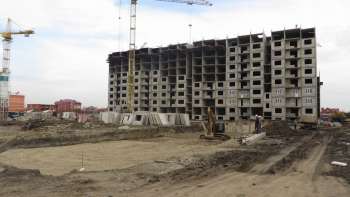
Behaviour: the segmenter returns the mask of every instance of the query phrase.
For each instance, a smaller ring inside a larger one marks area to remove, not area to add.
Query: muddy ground
[[[332,160],[350,163],[349,145],[350,141],[350,131],[347,127],[335,130],[301,131],[294,135],[290,131],[285,137],[279,132],[267,137],[255,144],[247,146],[240,146],[235,139],[226,142],[216,141],[205,141],[198,139],[201,127],[168,129],[148,128],[146,132],[140,128],[124,130],[119,130],[114,127],[84,128],[45,129],[41,128],[28,131],[22,131],[16,126],[0,127],[0,138],[4,152],[0,154],[0,196],[144,196],[232,196],[236,197],[275,196],[326,196],[350,196],[349,177],[349,167],[330,166]],[[86,157],[83,172],[79,172],[81,159],[80,154],[82,150],[89,150]]]

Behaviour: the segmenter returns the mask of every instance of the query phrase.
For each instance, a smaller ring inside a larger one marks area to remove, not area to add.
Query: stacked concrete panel
[[[167,113],[189,113],[192,120],[206,120],[208,106],[213,109],[218,120],[227,120],[246,119],[257,114],[263,116],[267,119],[317,119],[319,100],[318,84],[316,65],[316,46],[315,29],[300,29],[295,29],[272,32],[271,38],[262,33],[246,35],[222,40],[206,40],[195,42],[191,45],[180,44],[157,48],[144,48],[136,51],[135,79],[135,99],[134,103],[135,111],[145,111]],[[118,52],[109,55],[109,111],[122,112],[126,110],[126,97],[128,60],[127,52]]]

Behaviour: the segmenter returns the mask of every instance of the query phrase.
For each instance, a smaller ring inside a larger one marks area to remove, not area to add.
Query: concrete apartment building
[[[313,121],[319,117],[319,79],[317,75],[316,42],[315,28],[305,29],[297,28],[271,32],[271,36],[267,36],[263,33],[246,35],[222,40],[207,40],[195,42],[191,45],[185,44],[170,45],[166,47],[156,48],[144,48],[136,51],[135,79],[135,98],[134,103],[135,111],[147,111],[167,113],[190,113],[193,120],[207,120],[207,107],[212,107],[218,120],[228,120],[245,119],[256,114],[261,115],[266,119],[279,120],[290,120],[299,119]],[[111,53],[108,58],[109,66],[109,89],[108,110],[120,112],[126,111],[128,58],[128,51]]]

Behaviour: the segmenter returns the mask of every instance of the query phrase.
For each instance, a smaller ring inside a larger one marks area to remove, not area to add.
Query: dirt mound
[[[13,167],[5,167],[3,171],[1,173],[1,177],[5,177],[6,176],[8,178],[12,177],[25,176],[29,176],[34,177],[41,176],[41,174],[39,170],[24,169],[20,169]]]
[[[198,155],[193,158],[177,162],[185,167],[170,172],[157,178],[160,180],[165,179],[171,182],[176,182],[185,180],[193,178],[193,179],[197,179],[200,177],[205,177],[218,175],[221,172],[227,172],[227,170],[232,170],[244,172],[248,171],[249,169],[253,167],[255,163],[264,160],[273,153],[267,151],[245,150],[231,150],[227,151],[220,151],[213,154],[203,155]]]
[[[298,130],[292,130],[294,129],[290,128],[294,126],[293,123],[285,121],[272,121],[264,127],[262,128],[263,132],[266,132],[266,135],[269,136],[287,136],[285,137],[291,136],[295,136],[307,134],[305,132]]]
[[[25,123],[24,122],[20,121],[0,121],[0,126],[12,126],[17,125],[21,126]]]
[[[45,131],[59,131],[69,129],[81,129],[86,127],[85,124],[72,121],[60,120],[27,120],[22,127],[22,130],[26,130]],[[93,127],[89,124],[87,124],[88,127]]]
[[[72,145],[76,144],[89,143],[95,143],[105,141],[127,140],[144,139],[151,138],[160,137],[161,135],[159,130],[147,130],[149,131],[141,130],[136,130],[124,131],[111,131],[103,132],[92,134],[86,134],[73,133],[75,132],[61,134],[53,133],[44,133],[41,135],[37,135],[30,137],[17,137],[16,141],[13,143],[13,147],[20,148],[31,148],[42,147],[61,146]]]

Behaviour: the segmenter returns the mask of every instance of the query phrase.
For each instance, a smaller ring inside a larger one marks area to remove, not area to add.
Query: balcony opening
[[[261,53],[254,53],[253,56],[253,58],[260,58],[261,57]]]
[[[219,99],[218,102],[218,104],[223,104],[223,100],[221,99]]]
[[[282,84],[282,80],[280,79],[276,79],[275,82],[276,85],[278,85]]]
[[[261,76],[261,72],[259,71],[254,71],[253,74],[254,78],[255,77]]]
[[[290,46],[296,48],[298,45],[297,41],[295,39],[294,41],[290,41]]]
[[[253,65],[253,67],[257,68],[261,66],[261,62],[254,62]]]
[[[305,64],[312,64],[312,59],[305,59],[304,63],[305,61]]]
[[[313,80],[311,79],[305,79],[305,84],[312,84],[313,82]]]
[[[312,69],[305,69],[304,73],[305,71],[305,74],[312,74]]]
[[[261,104],[261,99],[253,99],[253,104]]]
[[[312,49],[306,49],[304,52],[305,55],[311,55],[312,53]]]
[[[275,42],[274,45],[276,47],[280,47],[281,46],[281,42],[279,41],[277,42]]]
[[[253,83],[253,85],[261,85],[261,81],[259,80],[254,80]]]
[[[306,39],[308,40],[304,40],[304,44],[307,45],[311,45],[312,44],[312,40],[310,39]]]
[[[275,63],[275,67],[276,66],[282,65],[282,62],[279,60],[274,62]]]
[[[290,51],[290,56],[292,57],[296,57],[294,58],[298,57],[298,51]]]
[[[216,110],[218,115],[225,115],[226,113],[226,109],[224,108],[217,108],[217,110]]]
[[[259,44],[253,44],[253,49],[260,49],[261,45]]]
[[[252,113],[250,114],[254,115],[258,115],[262,116],[263,114],[263,107],[255,107],[253,108],[252,109]]]
[[[274,73],[276,75],[282,75],[282,70],[275,70]]]
[[[281,56],[282,54],[282,52],[280,51],[275,51],[274,54],[276,56]]]
[[[261,90],[253,90],[253,94],[256,95],[257,95],[261,94]]]
[[[306,108],[305,111],[306,114],[313,114],[313,109],[311,108]]]
[[[280,108],[275,108],[275,113],[279,113],[278,114],[282,113],[282,109]]]

